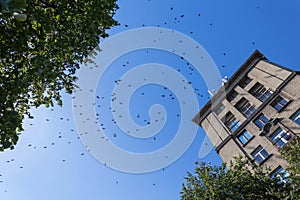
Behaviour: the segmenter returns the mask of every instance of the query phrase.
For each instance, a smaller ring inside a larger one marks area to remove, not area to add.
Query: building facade
[[[287,162],[280,153],[280,149],[293,139],[300,134],[300,75],[299,71],[294,71],[270,62],[263,54],[256,50],[228,81],[211,99],[200,111],[194,118],[193,121],[202,127],[208,136],[223,161],[227,163],[236,156],[240,155],[245,156],[260,165],[266,165],[271,168],[274,172],[282,170],[287,167]]]

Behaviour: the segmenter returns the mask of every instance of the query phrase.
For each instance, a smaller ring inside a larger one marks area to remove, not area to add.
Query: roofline
[[[211,110],[212,106],[217,105],[226,96],[226,90],[231,90],[230,87],[232,88],[236,85],[233,85],[233,84],[241,74],[245,74],[246,75],[258,62],[262,60],[269,63],[277,66],[288,71],[293,72],[300,75],[300,71],[296,70],[292,70],[286,67],[279,65],[268,60],[260,51],[256,49],[250,56],[239,68],[231,77],[224,86],[221,87],[218,91],[205,105],[197,114],[192,120],[195,123],[201,126],[202,121],[204,120]]]
[[[201,124],[203,120],[207,115],[211,108],[212,104],[212,102],[216,102],[217,99],[222,96],[229,86],[233,85],[232,84],[236,79],[236,78],[240,76],[243,72],[248,71],[254,67],[259,61],[263,60],[268,61],[268,60],[260,51],[256,49],[250,56],[239,68],[231,77],[224,86],[221,87],[218,91],[205,105],[197,114],[192,120],[194,122],[199,125]]]

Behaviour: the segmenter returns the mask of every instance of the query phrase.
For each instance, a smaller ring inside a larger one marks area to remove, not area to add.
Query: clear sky
[[[222,161],[213,150],[204,157],[199,159],[199,150],[203,142],[205,134],[202,129],[191,123],[187,116],[194,116],[203,105],[208,101],[209,95],[207,91],[209,87],[204,79],[207,74],[200,70],[211,72],[215,70],[213,65],[205,64],[198,66],[193,66],[189,58],[160,48],[145,48],[127,53],[112,61],[100,78],[99,83],[88,80],[86,84],[94,84],[96,89],[92,92],[96,117],[104,138],[127,152],[146,154],[163,148],[179,134],[178,130],[186,125],[185,134],[191,138],[192,143],[185,152],[180,149],[185,140],[179,140],[180,145],[175,145],[174,152],[181,151],[182,156],[171,163],[166,162],[172,153],[166,154],[155,171],[144,173],[132,173],[125,172],[133,164],[136,172],[150,164],[137,158],[128,159],[124,156],[121,165],[113,151],[101,151],[100,155],[108,155],[108,158],[115,158],[119,164],[110,165],[105,156],[101,162],[88,152],[82,142],[85,134],[82,130],[89,130],[87,135],[93,132],[86,126],[93,119],[87,118],[92,114],[82,107],[88,102],[88,95],[84,100],[72,102],[72,95],[63,95],[63,107],[46,108],[42,107],[32,111],[35,116],[35,120],[26,120],[24,124],[25,129],[15,149],[0,153],[0,200],[26,200],[79,199],[140,200],[180,199],[181,185],[187,172],[194,170],[194,161],[204,161],[219,165]],[[300,70],[299,54],[300,50],[300,1],[292,0],[284,2],[277,0],[247,0],[243,1],[233,0],[189,0],[185,1],[175,0],[170,1],[152,0],[118,0],[120,8],[115,17],[121,24],[109,31],[110,37],[101,41],[105,43],[120,33],[138,28],[154,27],[170,29],[187,36],[200,44],[207,52],[214,62],[221,77],[231,76],[255,49],[259,50],[271,61],[295,70]],[[153,36],[140,34],[109,48],[108,57],[123,48],[137,43],[142,38],[151,38]],[[135,74],[140,66],[149,63],[153,66],[159,63],[169,67],[162,71],[160,67],[155,70],[166,75],[163,79],[149,71],[141,71],[142,75]],[[149,109],[156,104],[163,106],[153,108],[166,115],[158,120],[158,126],[150,120]],[[135,137],[123,131],[133,122],[135,129],[142,130],[144,138]],[[139,87],[125,100],[126,96],[139,78],[146,79],[147,83]],[[184,101],[188,104],[195,98],[199,107],[186,113]],[[130,114],[131,120],[118,121],[120,112]],[[180,93],[180,87],[192,88],[193,94]],[[107,66],[101,66],[102,61],[109,58],[98,56],[96,62],[101,69]],[[181,49],[180,43],[170,44],[176,51]],[[86,117],[80,123],[74,119],[79,116]],[[216,84],[220,83],[219,77],[209,77],[215,79]],[[120,82],[129,86],[117,88]],[[93,72],[89,67],[85,67],[86,71]],[[169,83],[158,84],[161,80]],[[176,85],[182,80],[182,85]],[[86,142],[91,144],[93,139]],[[118,91],[115,96],[113,91]],[[168,41],[172,37],[164,39]]]

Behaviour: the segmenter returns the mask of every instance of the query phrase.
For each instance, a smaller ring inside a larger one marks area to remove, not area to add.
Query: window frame
[[[268,123],[269,119],[268,117],[267,117],[262,113],[256,118],[255,119],[253,122],[259,129],[261,129],[265,126],[264,125]],[[262,120],[261,116],[262,117],[264,117],[267,121]],[[261,126],[258,125],[261,124]],[[258,122],[260,123],[257,123]]]
[[[242,78],[238,85],[242,88],[244,88],[254,79],[252,79],[246,75],[246,76]]]
[[[233,101],[233,98],[234,100],[237,96],[238,94],[239,93],[234,90],[230,91],[232,92],[229,92],[226,98],[229,102]]]
[[[251,104],[250,103],[246,98],[242,97],[235,105],[235,108],[241,112],[245,117],[249,117],[253,115],[256,110],[256,108]]]
[[[248,132],[250,131],[244,130],[237,136],[237,137],[240,143],[244,146],[250,142],[254,137],[251,133]],[[245,140],[240,139],[242,138]]]
[[[251,155],[255,160],[257,163],[261,165],[262,164],[272,155],[264,149],[260,144],[251,154]],[[262,159],[257,159],[257,158],[261,158]],[[267,153],[266,154],[266,155],[263,154]]]
[[[265,86],[258,82],[257,83],[256,82],[249,91],[249,93],[256,97],[258,99],[263,102],[270,98],[270,97],[273,93],[274,92],[270,89],[267,89]]]
[[[218,104],[214,110],[214,112],[217,116],[218,115],[225,109],[225,107],[221,102],[219,105]]]
[[[289,119],[292,120],[292,121],[300,126],[300,110],[299,108],[296,112],[291,115]]]
[[[280,112],[287,106],[290,101],[285,98],[283,98],[283,97],[279,95],[279,96],[276,97],[274,101],[270,104],[273,108],[279,112]],[[282,103],[282,99],[284,102],[285,103]]]
[[[280,148],[284,147],[289,141],[291,138],[291,134],[285,130],[280,127],[276,129],[273,133],[269,135],[269,139],[273,142],[272,143]]]
[[[228,112],[225,116],[224,120],[222,121],[224,121],[224,125],[228,128],[231,133],[232,131],[232,133],[236,131],[241,124],[239,120],[230,112]]]
[[[285,184],[289,182],[289,178],[288,178],[290,174],[281,166],[280,165],[270,173],[270,178],[273,179],[277,178],[280,180],[276,183],[278,184],[285,183]]]

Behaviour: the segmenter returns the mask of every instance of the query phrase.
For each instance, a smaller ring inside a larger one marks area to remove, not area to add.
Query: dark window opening
[[[240,81],[239,85],[240,87],[244,88],[253,80],[247,76],[246,76]]]
[[[274,133],[270,135],[270,138],[273,142],[275,144],[279,147],[282,147],[286,145],[291,138],[291,135],[281,128],[278,128]]]
[[[275,100],[275,101],[271,103],[271,106],[277,110],[277,111],[281,111],[288,103],[289,101],[285,99],[280,96],[278,96]]]
[[[239,141],[244,145],[253,137],[247,130],[244,130],[238,137]]]
[[[300,126],[300,109],[295,113],[289,118],[292,120]]]
[[[258,118],[254,120],[255,125],[261,129],[262,127],[263,129],[263,127],[269,120],[264,114],[260,114]]]
[[[256,83],[250,90],[249,92],[258,99],[262,101],[263,103],[266,100],[272,95],[273,91],[269,89],[266,89],[262,84],[258,83]]]
[[[227,100],[230,102],[239,94],[234,90],[230,92],[227,97]]]
[[[225,108],[226,107],[222,104],[218,105],[214,111],[218,116]]]
[[[251,153],[252,156],[256,161],[257,162],[260,164],[270,156],[270,154],[261,146],[259,146],[255,151]]]
[[[252,105],[251,105],[247,99],[243,98],[234,106],[244,115],[244,116],[249,117],[256,111],[256,108]]]
[[[234,115],[230,112],[226,114],[224,122],[225,126],[232,132],[233,132],[240,126],[240,122],[234,117]]]

